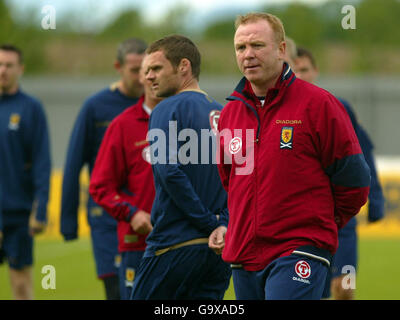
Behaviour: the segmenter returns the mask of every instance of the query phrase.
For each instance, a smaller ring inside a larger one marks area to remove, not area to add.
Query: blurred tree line
[[[193,13],[188,7],[178,6],[169,11],[164,19],[156,24],[149,25],[146,19],[137,10],[128,10],[121,13],[102,30],[95,32],[84,32],[76,30],[77,18],[71,15],[61,18],[57,17],[57,30],[42,30],[40,21],[27,11],[22,23],[14,21],[5,0],[0,0],[0,42],[10,42],[19,45],[24,51],[29,72],[96,74],[112,72],[112,62],[115,57],[115,50],[119,42],[129,37],[140,37],[150,42],[168,34],[179,33],[191,37],[198,45],[202,53],[203,65],[203,73],[216,74],[224,73],[228,74],[237,73],[233,47],[234,23],[236,15],[227,15],[215,18],[205,28],[195,31],[187,27]],[[331,73],[351,73],[400,74],[400,0],[367,0],[351,1],[331,0],[318,5],[309,6],[303,2],[293,2],[285,5],[263,6],[256,10],[274,13],[283,21],[287,35],[294,39],[298,46],[303,46],[313,51],[322,72]],[[341,12],[343,6],[350,3],[356,8],[356,29],[342,29],[342,19],[346,14]]]

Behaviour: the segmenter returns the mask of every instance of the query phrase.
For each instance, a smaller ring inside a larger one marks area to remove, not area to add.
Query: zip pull
[[[259,142],[259,138],[255,138],[257,139],[253,142],[258,143]]]

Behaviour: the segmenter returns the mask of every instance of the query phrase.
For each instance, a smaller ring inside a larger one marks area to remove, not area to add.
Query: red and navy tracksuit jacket
[[[99,150],[91,177],[89,191],[95,202],[100,205],[113,217],[118,221],[118,231],[119,251],[144,251],[146,235],[140,235],[134,232],[129,221],[138,210],[144,210],[150,214],[155,193],[152,169],[149,159],[148,146],[146,135],[148,130],[149,116],[143,108],[143,96],[137,104],[129,108],[112,121],[106,132]]]
[[[316,86],[296,78],[288,65],[284,64],[283,71],[274,88],[268,89],[263,107],[252,90],[250,83],[244,77],[228,99],[230,102],[222,110],[218,125],[220,135],[219,163],[218,168],[224,186],[228,193],[229,223],[223,255],[224,260],[231,263],[242,264],[244,269],[251,271],[261,270],[278,257],[288,255],[299,246],[310,246],[327,250],[333,255],[337,248],[338,229],[342,228],[360,209],[366,202],[369,190],[370,173],[348,115],[342,104],[330,93]],[[251,135],[246,137],[245,129],[252,129]],[[230,137],[224,133],[233,132]],[[232,160],[230,165],[226,158]]]

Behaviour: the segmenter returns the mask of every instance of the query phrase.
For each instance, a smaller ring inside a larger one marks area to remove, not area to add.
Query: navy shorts
[[[136,272],[138,269],[142,258],[145,251],[131,251],[127,252],[121,252],[121,264],[119,268],[120,292],[121,296],[121,300],[129,300],[132,292],[133,284]]]
[[[91,237],[95,261],[96,266],[96,270],[98,278],[102,279],[106,277],[118,275],[118,269],[121,261],[121,257],[118,251],[118,241],[117,232],[115,228],[106,228],[108,227],[101,228],[97,226],[95,228],[91,227]]]
[[[247,271],[241,268],[233,268],[232,270],[234,287],[237,300],[317,300],[321,299],[328,270],[327,265],[319,260],[295,254],[289,256],[281,257],[273,261],[264,269],[260,271]]]
[[[3,239],[2,244],[0,250],[0,263],[2,263],[6,258],[11,269],[19,270],[23,268],[28,266],[32,266],[33,262],[33,238],[29,234],[29,228],[28,219],[25,222],[17,224],[4,226],[2,232],[3,230]]]
[[[329,298],[331,295],[331,280],[342,275],[346,275],[348,271],[342,269],[346,266],[353,267],[355,272],[357,268],[358,255],[357,246],[357,236],[355,228],[353,232],[347,230],[344,232],[339,232],[338,244],[338,248],[333,258],[331,268],[329,273],[327,279],[323,295],[323,298]]]
[[[202,300],[206,299],[211,300],[222,300],[229,285],[231,274],[230,266],[221,259],[221,256],[217,255],[209,248],[207,244],[197,244],[183,247],[169,251],[158,256],[144,257],[135,278],[131,300]]]

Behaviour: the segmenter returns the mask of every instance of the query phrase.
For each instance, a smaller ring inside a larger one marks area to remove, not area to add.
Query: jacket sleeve
[[[340,102],[330,94],[320,103],[318,115],[316,122],[316,139],[315,143],[319,151],[320,159],[323,168],[330,179],[335,205],[335,221],[340,229],[354,216],[358,213],[362,206],[366,203],[369,191],[370,179],[370,172],[348,114]]]
[[[128,166],[125,160],[126,158],[123,146],[123,133],[118,123],[118,116],[108,127],[100,147],[92,173],[90,182],[89,191],[95,202],[101,206],[113,217],[119,221],[123,220],[129,222],[132,217],[138,210],[134,203],[133,198],[122,191],[128,175]]]
[[[35,216],[36,220],[44,223],[47,222],[47,207],[49,195],[49,190],[51,170],[51,160],[48,127],[44,111],[41,105],[38,105],[32,119],[34,127],[33,128],[31,144],[31,149],[32,169],[35,201],[37,205]]]
[[[178,136],[178,128],[182,123],[176,114],[175,108],[171,111],[172,108],[163,107],[161,102],[153,112],[150,119],[149,129],[161,130],[165,135],[166,139],[165,150],[157,150],[165,153],[166,157],[166,163],[160,162],[154,163],[153,159],[152,164],[154,176],[158,178],[155,180],[160,183],[162,188],[167,192],[177,207],[181,209],[194,226],[195,225],[199,230],[210,233],[220,225],[215,214],[205,207],[195,190],[190,180],[183,170],[183,165],[179,163],[178,152],[181,142],[176,145],[173,141],[169,141],[169,136]],[[154,143],[150,142],[152,150],[151,153],[154,154]],[[178,124],[170,127],[170,121]],[[176,162],[169,159],[178,159]],[[164,109],[170,109],[167,111]]]
[[[75,123],[70,137],[64,169],[62,188],[61,219],[61,232],[65,240],[70,240],[78,238],[78,213],[80,189],[80,172],[85,163],[89,162],[89,147],[91,144],[91,133],[93,130],[93,123],[90,111],[90,104],[86,101],[80,112]]]

